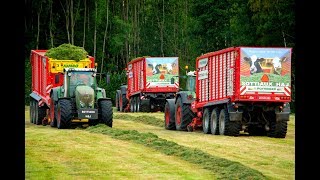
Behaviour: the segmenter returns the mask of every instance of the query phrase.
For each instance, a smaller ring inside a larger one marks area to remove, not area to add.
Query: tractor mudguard
[[[127,85],[122,85],[121,87],[120,85],[120,90],[122,95],[125,94],[126,94],[127,89]]]
[[[192,100],[190,100],[186,97],[189,95],[185,92],[178,92],[177,95],[176,101],[178,98],[179,97],[180,97],[182,101],[183,104],[190,104],[194,101]]]

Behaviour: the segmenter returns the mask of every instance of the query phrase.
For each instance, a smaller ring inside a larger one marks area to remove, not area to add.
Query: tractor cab
[[[195,85],[196,78],[195,71],[191,71],[187,73],[187,77],[186,88],[187,91],[195,92],[195,87],[196,83]]]

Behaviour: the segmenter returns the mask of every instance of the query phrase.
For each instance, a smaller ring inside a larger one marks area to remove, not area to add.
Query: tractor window
[[[92,72],[74,71],[76,72],[72,72],[70,78],[70,87],[69,85],[70,91],[70,96],[72,97],[76,94],[74,94],[76,87],[80,85],[91,86],[94,82],[94,77],[92,76]]]
[[[70,85],[81,85],[79,84],[90,86],[94,83],[93,82],[92,72],[76,72],[72,73],[72,74],[70,78]]]
[[[187,83],[187,90],[190,91],[195,92],[195,76],[188,76]]]

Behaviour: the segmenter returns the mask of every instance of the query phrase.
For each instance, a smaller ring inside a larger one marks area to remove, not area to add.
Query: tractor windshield
[[[83,84],[81,85],[91,86],[93,83],[93,79],[92,72],[76,71],[72,73],[70,77],[70,85],[78,85]]]
[[[188,91],[196,92],[195,91],[195,76],[188,76],[186,87]]]

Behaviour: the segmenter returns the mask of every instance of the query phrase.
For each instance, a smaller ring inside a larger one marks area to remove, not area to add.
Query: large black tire
[[[211,115],[210,120],[210,124],[211,134],[215,135],[219,135],[219,121],[220,109],[217,107],[213,109]]]
[[[151,99],[144,99],[140,101],[140,112],[150,112],[151,111],[150,100]]]
[[[126,94],[122,94],[120,93],[119,97],[120,99],[119,100],[120,112],[124,112],[124,110],[126,107],[128,103],[128,99],[126,98]]]
[[[119,106],[120,96],[121,93],[118,89],[116,92],[116,100],[115,98],[116,107],[117,111],[120,111],[120,104]]]
[[[35,112],[34,103],[34,99],[32,98],[30,98],[29,114],[30,116],[30,123],[34,123],[35,116],[33,115],[35,115],[34,110]]]
[[[187,127],[192,121],[193,116],[194,118],[194,113],[191,111],[190,104],[183,104],[181,99],[180,96],[177,100],[175,108],[175,121],[176,129],[180,131],[187,131]]]
[[[238,136],[240,131],[240,122],[238,121],[230,121],[229,116],[229,114],[226,109],[221,109],[219,117],[219,131],[220,135],[234,136]]]
[[[50,110],[50,126],[53,127],[57,127],[57,103],[54,101],[53,94],[51,94],[51,98],[50,107],[49,112]]]
[[[271,111],[267,113],[267,118],[269,122],[269,126],[270,128],[268,132],[267,131],[267,136],[277,138],[285,138],[287,133],[287,122],[289,121],[280,121],[276,122],[276,116],[274,111]]]
[[[140,112],[140,106],[141,100],[140,99],[140,95],[136,96],[136,112]]]
[[[206,134],[207,134],[211,133],[210,124],[210,122],[211,112],[209,108],[205,108],[203,115],[202,125],[203,129],[203,133]]]
[[[36,124],[38,116],[38,112],[37,114],[38,108],[37,102],[35,99],[33,102],[33,111],[34,109],[33,114],[33,124]]]
[[[44,106],[40,107],[39,108],[38,104],[36,104],[37,108],[36,107],[37,111],[36,113],[37,113],[36,123],[37,125],[41,125],[42,124],[42,120],[45,118],[46,114],[46,108]]]
[[[130,112],[134,112],[132,113],[136,112],[136,101],[135,103],[136,100],[134,96],[133,95],[130,99]]]
[[[107,125],[107,126],[112,127],[113,125],[113,119],[112,102],[109,100],[101,100],[99,103],[99,117],[100,121]]]
[[[175,107],[174,100],[170,100],[172,99],[168,100],[167,101],[165,105],[164,118],[165,129],[170,130],[174,130],[176,129],[175,124]]]
[[[70,100],[66,99],[61,99],[58,101],[57,108],[57,125],[58,129],[69,129],[71,126],[72,122],[72,105]]]

